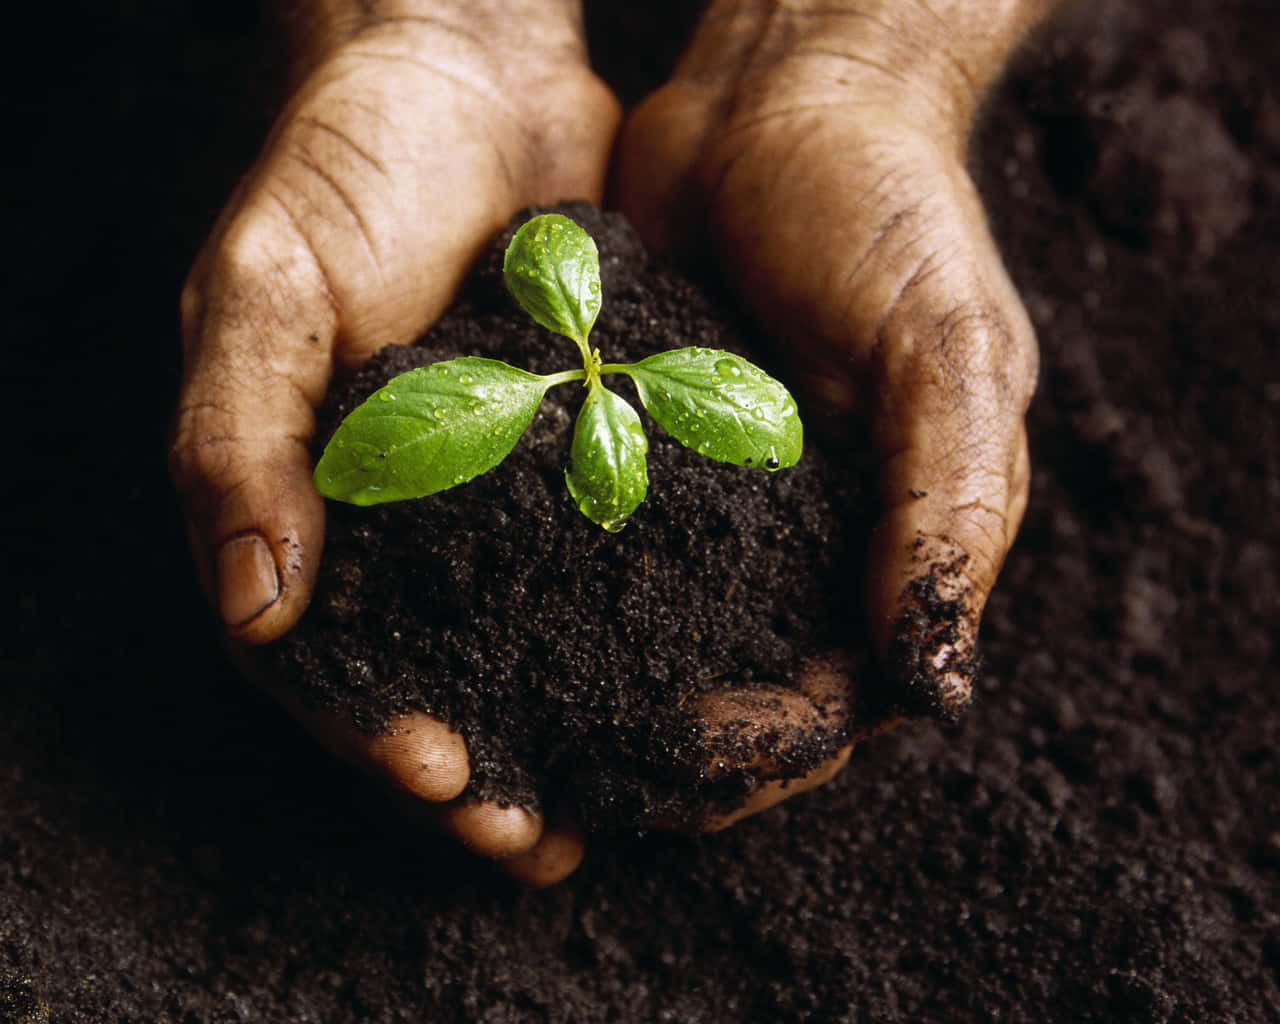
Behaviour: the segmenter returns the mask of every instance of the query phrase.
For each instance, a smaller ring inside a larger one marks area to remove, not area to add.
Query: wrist
[[[354,38],[373,35],[398,38],[402,46],[438,49],[442,37],[454,44],[477,45],[492,49],[514,48],[554,60],[569,56],[585,63],[586,53],[580,0],[277,0],[277,8],[286,34],[292,73],[297,81]]]
[[[809,89],[830,96],[833,86],[848,92],[857,102],[897,113],[903,124],[944,132],[964,141],[982,99],[1023,37],[1051,11],[1056,0],[790,0],[784,6],[769,0],[714,0],[677,74],[710,85],[740,89],[745,82],[786,80],[792,94]]]

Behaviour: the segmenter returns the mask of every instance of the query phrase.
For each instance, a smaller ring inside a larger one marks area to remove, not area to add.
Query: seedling
[[[584,366],[541,376],[489,358],[461,357],[412,370],[391,380],[345,418],[322,454],[313,476],[321,495],[361,506],[423,497],[465,482],[499,465],[531,423],[546,391],[553,385],[581,381],[588,390],[576,422],[566,482],[571,495],[585,516],[610,531],[618,531],[647,495],[647,441],[636,409],[602,382],[603,375],[622,374],[632,378],[644,408],[674,439],[706,456],[729,463],[775,470],[796,464],[802,451],[802,429],[793,398],[781,384],[745,359],[725,351],[702,348],[673,349],[630,364],[604,363],[587,341],[602,303],[596,243],[580,226],[562,215],[538,215],[520,228],[505,253],[504,276],[513,296],[538,324],[577,343]]]

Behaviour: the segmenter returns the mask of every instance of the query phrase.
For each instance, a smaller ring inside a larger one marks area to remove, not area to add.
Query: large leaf
[[[534,217],[517,231],[504,256],[504,273],[508,286],[523,308],[541,325],[584,344],[597,317],[601,303],[601,290],[597,247],[591,237],[575,222],[557,213]]]
[[[508,455],[532,420],[548,385],[539,377],[490,358],[465,357],[434,364],[402,374],[377,391],[345,418],[328,444],[314,472],[314,485],[322,495],[359,506],[426,496],[464,482],[493,468]]]
[[[589,393],[577,418],[571,452],[571,468],[565,473],[568,489],[584,515],[610,532],[617,532],[646,496],[648,483],[646,457],[648,445],[638,414],[623,398],[601,386],[595,386]]]
[[[780,383],[747,360],[724,351],[702,348],[684,348],[654,355],[622,370],[634,378],[642,403],[657,423],[684,445],[714,459],[738,465],[762,467],[772,470],[794,465],[802,454],[803,434],[794,399]]]

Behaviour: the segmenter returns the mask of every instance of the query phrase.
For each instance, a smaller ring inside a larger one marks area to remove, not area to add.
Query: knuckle
[[[263,223],[260,218],[247,217],[236,219],[222,238],[214,258],[214,276],[223,301],[218,305],[224,309],[242,306],[264,313],[278,309],[283,284],[288,280],[288,265],[278,232],[273,225]]]
[[[196,304],[208,328],[210,320],[219,331],[249,326],[259,333],[278,333],[283,329],[307,326],[311,329],[332,322],[336,312],[330,289],[310,244],[282,209],[277,217],[258,207],[233,219],[219,240],[200,290],[205,300]]]
[[[234,461],[234,451],[238,444],[228,411],[211,403],[200,402],[184,405],[178,411],[171,434],[168,461],[170,475],[180,495],[190,497],[212,482],[226,477]]]
[[[179,303],[180,318],[184,336],[190,336],[203,316],[204,304],[204,289],[197,281],[194,274],[184,283],[180,296]]]
[[[951,304],[941,315],[912,312],[893,314],[887,321],[876,349],[884,384],[909,397],[910,404],[962,431],[1013,438],[1031,399],[1039,366],[1034,336],[1011,321],[996,305],[980,300]]]
[[[1021,383],[1024,379],[1020,364],[1018,343],[1001,312],[983,303],[966,303],[952,308],[940,320],[935,344],[936,356],[945,370],[949,389],[960,402],[978,403],[985,409],[1002,412],[1020,405]]]

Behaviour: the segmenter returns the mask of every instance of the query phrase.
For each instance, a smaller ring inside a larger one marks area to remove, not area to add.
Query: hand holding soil
[[[966,5],[954,18],[931,20],[910,4],[863,4],[849,14],[761,13],[753,3],[713,4],[671,83],[639,108],[621,137],[614,195],[648,241],[673,250],[708,241],[743,300],[786,348],[787,368],[844,452],[871,431],[884,513],[873,543],[867,589],[874,646],[902,687],[902,709],[955,714],[968,699],[978,617],[1025,505],[1028,468],[1021,421],[1035,376],[1035,347],[1028,322],[999,262],[961,159],[976,102],[1035,13],[1034,4]],[[588,68],[575,13],[555,4],[449,5],[382,4],[376,19],[355,3],[332,5],[300,29],[299,87],[262,155],[224,212],[192,274],[182,303],[186,370],[172,447],[174,475],[186,504],[200,574],[231,638],[256,645],[285,634],[306,606],[319,564],[324,512],[310,481],[314,413],[336,368],[352,368],[385,344],[410,342],[439,317],[480,250],[520,207],[572,197],[601,198],[618,118],[617,104]],[[441,804],[440,821],[464,842],[530,882],[551,882],[574,868],[582,847],[571,831],[544,830],[538,815],[485,802],[455,802],[469,780],[467,753],[459,736],[426,714],[405,715],[392,733],[374,737],[292,703],[297,715],[325,742],[421,801]],[[848,745],[798,784],[761,786],[735,819],[827,778],[848,758]],[[702,708],[707,722],[744,718],[715,704]]]
[[[599,199],[618,118],[617,103],[589,70],[576,20],[555,3],[476,5],[385,4],[375,19],[354,3],[308,5],[313,20],[299,26],[298,68],[302,81],[258,160],[222,215],[190,276],[183,298],[185,374],[172,443],[172,471],[186,505],[200,575],[230,637],[254,645],[274,640],[294,624],[309,600],[322,548],[325,511],[311,484],[313,416],[335,368],[351,368],[385,344],[410,342],[440,315],[481,249],[520,206],[570,195]],[[425,801],[456,797],[468,781],[465,753],[457,736],[424,716],[409,716],[393,740],[376,740],[324,719],[303,719],[327,741]],[[444,825],[480,852],[496,857],[527,849],[539,839],[541,824],[517,809],[467,805],[444,811]]]
[[[741,299],[784,347],[793,382],[810,398],[805,411],[844,447],[859,447],[870,430],[883,512],[871,549],[867,601],[877,654],[909,694],[908,709],[955,716],[970,700],[977,621],[1024,511],[1030,474],[1023,417],[1034,387],[1038,359],[1033,331],[990,237],[978,196],[964,168],[965,148],[977,104],[1012,47],[1047,5],[1029,2],[925,5],[889,1],[779,13],[739,0],[713,4],[669,84],[641,105],[624,128],[615,181],[615,198],[649,243],[676,250],[708,245]]]

